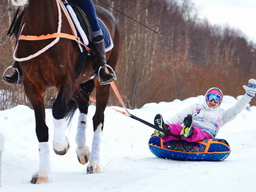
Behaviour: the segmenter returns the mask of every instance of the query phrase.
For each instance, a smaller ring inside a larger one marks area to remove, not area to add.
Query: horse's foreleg
[[[66,138],[65,129],[65,123],[64,119],[60,119],[58,120],[54,118],[53,119],[54,129],[53,146],[54,152],[59,155],[65,155],[69,149],[69,142],[67,136]]]
[[[68,139],[65,134],[65,122],[64,118],[66,114],[67,108],[67,103],[71,97],[72,89],[72,88],[68,86],[63,86],[65,87],[61,88],[59,92],[56,100],[54,103],[52,108],[54,128],[53,147],[55,153],[59,155],[65,155],[69,149],[69,143]]]
[[[100,148],[101,142],[102,130],[100,127],[99,131],[94,132],[93,141],[92,145],[91,154],[89,159],[89,163],[87,167],[87,173],[89,174],[96,173],[100,173],[101,169],[100,168]]]
[[[55,102],[54,103],[52,107],[52,113],[54,118],[57,119],[63,119],[66,113],[67,109],[67,101],[68,101],[70,100],[66,98],[65,92],[61,89],[60,92],[59,92]]]
[[[96,84],[96,111],[94,116],[93,119],[94,133],[92,147],[91,153],[88,166],[87,169],[87,173],[99,173],[100,171],[100,151],[101,139],[103,130],[104,120],[104,111],[107,105],[109,94],[109,85],[101,86],[98,84]]]
[[[48,173],[49,175],[51,169],[50,162],[49,154],[48,139],[48,128],[45,122],[44,98],[44,91],[40,91],[37,89],[35,87],[32,83],[28,83],[24,81],[24,86],[26,94],[30,101],[33,106],[35,115],[36,130],[36,134],[39,142],[38,146],[39,158],[39,170],[32,175],[31,183],[35,184],[47,182],[48,180]]]
[[[40,161],[39,166],[39,170],[35,172],[32,176],[31,183],[33,184],[37,184],[44,183],[48,182],[48,175],[50,172],[51,167],[50,166],[49,149],[48,142],[40,142],[38,147],[39,149],[39,159]]]

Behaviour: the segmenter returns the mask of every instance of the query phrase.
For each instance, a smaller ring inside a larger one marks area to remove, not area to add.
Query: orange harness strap
[[[62,38],[68,39],[76,41],[85,47],[88,52],[90,52],[90,48],[83,43],[81,41],[79,37],[72,35],[64,33],[52,33],[54,34],[50,34],[38,36],[25,35],[21,35],[19,38],[19,40],[34,41],[41,40],[45,40],[59,37]]]
[[[121,97],[121,96],[114,82],[111,82],[110,84],[112,88],[112,89],[114,92],[119,101],[122,105],[125,110],[126,110],[127,114],[131,115],[130,114],[130,113],[126,107],[122,98]]]
[[[122,111],[112,108],[113,109],[116,111],[125,115],[129,115],[127,116],[131,115],[127,108],[126,107],[122,98],[121,97],[121,96],[114,82],[111,82],[110,84],[112,89],[114,92],[119,101],[122,105],[123,107],[126,111],[126,113]],[[91,97],[89,97],[89,100],[95,103],[96,103],[96,99],[95,99]]]
[[[125,115],[130,115],[130,113],[126,107],[122,98],[121,97],[121,96],[114,82],[111,82],[110,84],[112,89],[114,92],[119,101],[122,105],[123,107],[126,111],[126,113],[122,111],[112,108],[113,109],[116,111]],[[89,97],[89,100],[95,103],[96,103],[96,99],[95,99],[91,97]]]
[[[76,35],[76,31],[73,26],[72,21],[71,21],[69,16],[66,10],[66,7],[65,9],[63,2],[62,4],[62,0],[58,0],[59,3],[66,17],[66,18],[68,21],[72,31],[73,35]]]

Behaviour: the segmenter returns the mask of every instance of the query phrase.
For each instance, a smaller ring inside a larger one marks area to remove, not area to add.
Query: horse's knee
[[[104,119],[104,114],[100,115],[96,115],[96,113],[93,118],[93,123],[94,131],[103,131]]]
[[[44,131],[40,129],[40,131],[37,127],[36,130],[36,134],[39,142],[47,142],[49,138],[48,129],[47,125],[46,127],[45,125]]]
[[[61,102],[58,98],[54,103],[52,109],[52,113],[54,118],[57,119],[63,119],[65,117],[67,109],[67,106],[65,102]]]
[[[89,101],[89,97],[93,90],[94,90],[95,86],[94,79],[90,79],[90,80],[86,82],[79,85],[80,90],[83,96]]]

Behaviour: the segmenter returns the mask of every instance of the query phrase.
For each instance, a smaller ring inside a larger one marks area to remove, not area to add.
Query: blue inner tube
[[[153,134],[149,140],[148,145],[151,152],[158,157],[176,160],[180,160],[201,161],[221,161],[226,159],[229,155],[231,151],[230,147],[227,141],[223,139],[206,139],[202,141],[194,142],[188,142],[184,140],[180,139],[173,140],[164,142],[162,139]]]

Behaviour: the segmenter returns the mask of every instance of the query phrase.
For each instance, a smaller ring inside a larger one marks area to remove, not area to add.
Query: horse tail
[[[67,126],[70,125],[72,119],[74,115],[77,108],[78,108],[77,104],[75,100],[71,99],[71,101],[70,99],[67,105],[67,111],[65,117],[64,117],[67,122]]]
[[[94,79],[91,79],[86,82],[79,85],[79,89],[77,93],[75,94],[77,95],[76,99],[80,98],[81,101],[81,99],[85,102],[84,107],[86,110],[87,111],[89,104],[90,95],[94,89],[95,87]],[[67,126],[69,126],[71,121],[78,106],[77,102],[73,99],[69,100],[69,101],[67,105],[67,111],[65,117],[64,117],[67,122]]]

